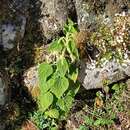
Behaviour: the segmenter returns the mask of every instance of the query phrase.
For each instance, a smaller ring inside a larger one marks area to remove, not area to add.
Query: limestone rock
[[[22,16],[18,16],[20,17],[17,17],[17,22],[19,22],[19,24],[15,23],[16,22],[4,21],[0,26],[1,26],[0,31],[0,38],[1,36],[0,41],[0,46],[5,50],[12,49],[18,41],[19,43],[20,41],[23,37],[24,35],[26,22],[26,18]]]
[[[38,75],[37,66],[35,66],[30,68],[24,73],[23,77],[24,75],[24,82],[25,86],[29,89],[28,90],[35,99],[39,94],[40,92],[38,82]]]
[[[0,47],[4,49],[2,50],[7,50],[11,49],[16,45],[14,44],[19,44],[19,43],[22,39],[24,35],[25,31],[26,21],[27,13],[28,15],[27,10],[29,6],[29,1],[27,0],[16,0],[12,2],[8,0],[6,1],[1,1],[1,5],[0,6],[1,10],[0,17]],[[2,8],[1,6],[2,4]]]
[[[83,66],[82,64],[82,69],[81,69],[79,77],[80,81],[84,87],[84,88],[88,90],[91,89],[103,88],[103,82],[106,80],[108,80],[110,84],[116,82],[117,82],[130,76],[130,62],[123,64],[122,65],[113,60],[111,61],[109,61],[101,67],[94,67],[92,68],[93,65],[91,63],[89,66],[84,64]]]
[[[93,25],[97,22],[95,20],[96,16],[95,12],[91,9],[91,12],[90,9],[90,5],[88,1],[82,0],[75,0],[76,2],[75,3],[75,7],[76,7],[78,24],[80,30],[87,30],[89,26],[93,24]]]
[[[77,20],[77,14],[75,6],[75,0],[66,0],[67,2],[67,7],[68,17],[71,18],[75,23]]]
[[[87,30],[88,28],[92,30],[95,30],[99,23],[101,22],[100,19],[104,20],[105,19],[109,19],[109,20],[112,25],[113,19],[112,21],[113,16],[117,13],[120,13],[124,11],[124,12],[128,13],[130,9],[130,2],[127,0],[117,0],[119,1],[111,0],[108,1],[104,0],[97,0],[99,1],[91,0],[75,0],[75,6],[77,14],[77,18],[78,26],[80,30]]]
[[[9,91],[8,82],[8,78],[6,74],[5,73],[1,73],[0,71],[0,106],[6,105],[4,104],[7,103],[9,98]]]
[[[44,35],[47,39],[51,39],[55,37],[55,36],[59,34],[63,27],[66,22],[67,18],[68,18],[67,7],[67,2],[64,0],[41,0],[42,4],[41,8],[42,12],[42,16],[43,16],[40,21],[41,23],[41,27],[42,25]]]

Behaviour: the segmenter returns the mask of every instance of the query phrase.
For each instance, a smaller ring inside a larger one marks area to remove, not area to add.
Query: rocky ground
[[[16,126],[20,128],[24,121],[29,118],[29,114],[36,109],[37,105],[33,99],[33,95],[37,95],[36,91],[38,84],[37,69],[37,65],[43,61],[46,55],[46,48],[50,42],[54,39],[63,35],[62,29],[68,18],[72,19],[77,25],[79,31],[91,32],[93,37],[96,35],[99,41],[91,39],[86,43],[92,43],[94,42],[96,46],[99,42],[103,46],[105,35],[99,31],[103,24],[104,25],[111,29],[113,28],[121,33],[114,35],[116,36],[112,39],[116,39],[118,44],[120,44],[120,40],[124,40],[120,45],[121,47],[123,42],[128,43],[122,47],[117,48],[127,55],[125,58],[121,55],[124,59],[121,65],[117,60],[111,60],[103,61],[104,64],[97,65],[98,59],[96,60],[91,57],[91,62],[89,63],[81,60],[81,68],[80,72],[79,79],[83,87],[85,88],[83,92],[86,93],[92,93],[103,88],[103,80],[109,80],[109,84],[111,84],[122,81],[127,81],[130,77],[130,72],[129,49],[130,31],[130,26],[127,27],[130,20],[130,0],[120,0],[116,1],[112,0],[98,0],[100,1],[92,0],[26,0],[1,0],[0,3],[0,109],[0,116],[2,117],[0,120],[0,130],[14,130]],[[115,21],[115,15],[125,19],[127,22],[124,21],[120,22],[119,27]],[[82,98],[80,92],[77,96],[79,101],[82,102],[86,96]],[[100,46],[97,47],[100,49],[101,55],[104,55]],[[127,41],[124,37],[125,33],[128,37]],[[73,123],[70,118],[70,125],[66,127],[69,127]],[[122,26],[122,29],[125,25],[126,30],[120,29]],[[112,34],[116,32],[113,31],[109,34]],[[105,53],[108,51],[103,48]],[[104,35],[103,39],[99,38]],[[114,45],[115,40],[112,40],[112,41]],[[108,31],[106,35],[109,35]],[[105,46],[108,48],[111,46]],[[93,51],[90,53],[94,53],[94,49]],[[5,120],[7,126],[5,126]],[[74,125],[74,130],[76,129]],[[119,28],[115,28],[118,26]],[[88,101],[89,103],[89,96]]]

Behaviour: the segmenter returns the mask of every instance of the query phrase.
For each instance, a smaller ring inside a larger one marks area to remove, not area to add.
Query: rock
[[[107,9],[110,2],[106,3],[106,0],[94,1],[95,3],[92,4],[92,1],[78,0],[67,0],[66,2],[62,0],[60,2],[59,0],[53,1],[41,0],[42,4],[41,8],[42,12],[42,17],[40,21],[42,25],[44,35],[45,35],[47,39],[51,39],[57,35],[62,29],[64,24],[68,17],[69,11],[71,11],[71,6],[72,8],[72,13],[76,8],[78,21],[79,29],[82,30],[87,30],[90,26],[93,31],[94,27],[96,29],[96,25],[100,22],[100,27],[102,22],[103,24],[105,12],[107,16],[108,12],[106,9],[109,10],[111,9]],[[119,64],[113,60],[114,61],[109,61],[101,67],[97,67],[91,68],[93,67],[93,63],[91,64],[87,63],[83,63],[80,71],[79,78],[79,79],[83,86],[87,89],[91,89],[102,88],[103,86],[103,81],[106,80],[110,80],[110,83],[117,82],[120,80],[125,78],[125,77],[130,75],[130,70],[129,72],[130,67],[129,63],[124,66]],[[28,80],[30,82],[30,86],[26,85],[29,89],[33,86],[34,89],[36,85],[37,87],[37,80],[35,83],[34,80],[35,78],[38,79],[37,76],[34,78],[29,76],[25,76]],[[25,75],[34,71],[35,69],[30,69]],[[115,11],[114,13],[118,12],[119,11]],[[34,72],[33,74],[34,74],[38,75]],[[67,13],[67,9],[68,7],[68,12]],[[25,80],[25,84],[27,83]],[[98,30],[94,30],[97,31],[99,31]],[[92,67],[87,67],[90,66]]]
[[[67,2],[64,0],[41,0],[42,4],[41,8],[42,12],[43,13],[41,13],[43,17],[42,17],[40,21],[41,23],[41,27],[42,25],[44,35],[47,39],[51,39],[55,37],[59,34],[67,20],[68,16],[67,7]]]
[[[91,89],[103,88],[104,84],[102,83],[106,80],[109,81],[110,84],[113,83],[117,82],[130,76],[130,72],[129,74],[130,68],[130,62],[126,63],[127,64],[122,65],[113,60],[111,61],[109,61],[101,67],[95,67],[95,65],[92,69],[93,64],[89,64],[89,66],[82,63],[82,68],[80,72],[79,78],[81,83],[82,83],[83,87],[88,90]],[[90,67],[91,65],[91,69]]]
[[[81,62],[81,67],[78,79],[79,79],[80,82],[86,90],[94,89],[103,88],[104,84],[104,81],[109,81],[109,84],[114,83],[129,77],[130,75],[130,62],[126,63],[127,64],[122,64],[122,65],[118,63],[114,60],[108,62],[101,67],[96,67],[91,63],[92,64],[86,63]],[[24,81],[25,85],[34,98],[38,96],[40,91],[39,92],[38,76],[37,67],[39,66],[35,66],[30,68],[24,73]]]
[[[0,105],[4,105],[6,101],[6,97],[7,99],[5,92],[4,91],[6,87],[4,82],[3,81],[1,77],[0,79]]]
[[[130,89],[130,79],[128,79],[126,83],[129,89]]]
[[[96,21],[95,22],[96,18],[96,15],[93,9],[92,10],[90,4],[93,4],[88,2],[89,1],[81,0],[74,0],[76,1],[75,4],[76,9],[77,13],[77,17],[78,21],[76,22],[78,22],[78,26],[80,30],[87,30],[90,25],[95,25]]]
[[[119,13],[123,12],[123,11],[128,13],[130,8],[130,4],[129,4],[128,0],[124,1],[126,0],[120,0],[116,1],[112,0],[107,1],[105,0],[100,0],[96,1],[94,0],[90,1],[82,0],[75,0],[75,6],[77,14],[77,19],[79,30],[87,30],[89,28],[91,30],[95,30],[98,25],[101,21],[99,20],[103,19],[101,20],[109,19],[111,24],[112,24],[113,20],[112,21],[113,16],[117,13]]]
[[[0,45],[4,50],[8,50],[13,48],[14,47],[16,43],[20,42],[20,41],[23,37],[24,35],[26,22],[26,18],[24,16],[20,16],[15,19],[17,19],[17,23],[16,21],[12,22],[8,21],[5,20],[0,26],[1,26],[0,31],[0,38],[1,36],[0,41]]]
[[[14,12],[17,14],[23,14],[27,16],[28,12],[29,5],[30,3],[29,4],[30,0],[15,0],[12,2],[7,3],[9,4],[9,8]]]
[[[37,66],[35,66],[30,68],[24,73],[23,78],[24,76],[24,83],[26,87],[27,87],[29,92],[30,92],[34,99],[35,98],[39,95],[39,92],[40,94],[38,79],[38,75]]]
[[[75,0],[66,0],[67,2],[67,6],[68,16],[72,21],[77,22],[77,14],[75,6]]]
[[[16,45],[14,44],[19,44],[19,43],[22,39],[24,35],[25,31],[26,21],[27,13],[28,15],[27,10],[29,5],[29,1],[27,0],[16,0],[12,2],[8,1],[2,1],[1,4],[3,5],[2,9],[2,13],[0,13],[0,47],[4,49],[2,50],[6,50],[4,51],[11,49]]]
[[[9,91],[8,82],[8,78],[7,74],[3,72],[2,74],[0,71],[0,106],[6,105],[4,104],[7,103],[9,100]]]
[[[1,123],[0,124],[0,130],[5,130],[5,124]]]

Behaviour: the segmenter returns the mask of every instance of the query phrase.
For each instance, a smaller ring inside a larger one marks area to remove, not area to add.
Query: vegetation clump
[[[100,54],[97,61],[99,63],[96,63],[101,65],[101,64],[112,59],[115,59],[117,62],[122,63],[126,60],[128,60],[129,56],[129,39],[130,41],[129,31],[130,25],[129,20],[130,20],[129,16],[123,13],[121,14],[116,14],[114,18],[113,19],[114,22],[110,24],[109,22],[104,20],[105,21],[101,23],[103,24],[99,24],[97,31],[92,34],[91,38],[91,42],[95,44],[98,48],[100,50]]]
[[[38,111],[33,114],[32,119],[40,129],[58,129],[58,123],[63,120],[66,120],[73,104],[75,96],[79,90],[78,75],[78,68],[75,64],[81,59],[84,58],[85,53],[87,56],[91,58],[86,49],[89,43],[93,43],[93,46],[97,47],[100,52],[99,57],[98,55],[97,65],[101,65],[105,62],[109,61],[115,58],[117,62],[122,63],[128,58],[129,44],[129,34],[128,29],[130,25],[128,21],[129,17],[121,15],[117,15],[114,19],[114,24],[109,25],[104,23],[100,26],[96,32],[78,32],[75,27],[74,23],[70,19],[63,29],[64,36],[52,41],[52,42],[47,49],[47,55],[43,62],[40,61],[38,68],[38,74],[39,82],[40,94],[37,98],[38,106]],[[126,105],[123,105],[124,99],[124,93],[127,88],[126,84],[122,83],[118,83],[111,86],[108,85],[108,82],[106,82],[102,91],[98,92],[96,96],[95,101],[92,108],[87,105],[82,109],[82,113],[77,114],[83,117],[81,121],[79,129],[83,130],[99,128],[104,128],[104,129],[113,127],[116,123],[118,119],[121,112],[127,111]],[[82,37],[87,35],[87,38]]]
[[[50,122],[54,123],[54,121],[62,120],[66,119],[68,113],[71,107],[74,100],[75,95],[78,91],[79,87],[79,84],[77,80],[78,74],[78,69],[75,65],[76,61],[80,60],[79,59],[79,56],[73,36],[73,33],[77,32],[76,31],[74,27],[74,23],[70,20],[69,20],[67,25],[65,25],[64,32],[65,36],[62,37],[53,41],[48,48],[49,55],[46,58],[45,62],[39,64],[38,71],[40,94],[37,99],[39,108],[39,112],[43,115],[42,117],[46,120],[50,120]],[[41,127],[42,126],[38,124],[40,129]],[[49,125],[45,126],[48,127]],[[55,127],[57,127],[56,124]]]

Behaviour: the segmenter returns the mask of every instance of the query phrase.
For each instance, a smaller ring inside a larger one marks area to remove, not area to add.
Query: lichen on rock
[[[29,5],[28,4],[29,1],[27,0],[28,1],[23,1],[15,0],[17,1],[9,2],[11,1],[6,1],[2,3],[1,4],[1,5],[0,5],[2,12],[1,10],[0,17],[0,45],[2,49],[3,47],[3,50],[8,50],[12,49],[16,44],[17,46],[17,43],[21,41],[23,37],[25,32],[26,21],[27,13],[28,15],[27,10]],[[1,6],[2,5],[2,8]]]
[[[68,16],[67,9],[67,2],[63,0],[41,0],[42,4],[41,9],[42,12],[41,13],[43,17],[40,19],[41,25],[43,29],[44,36],[48,39],[51,39],[55,37],[59,34],[67,20]]]

